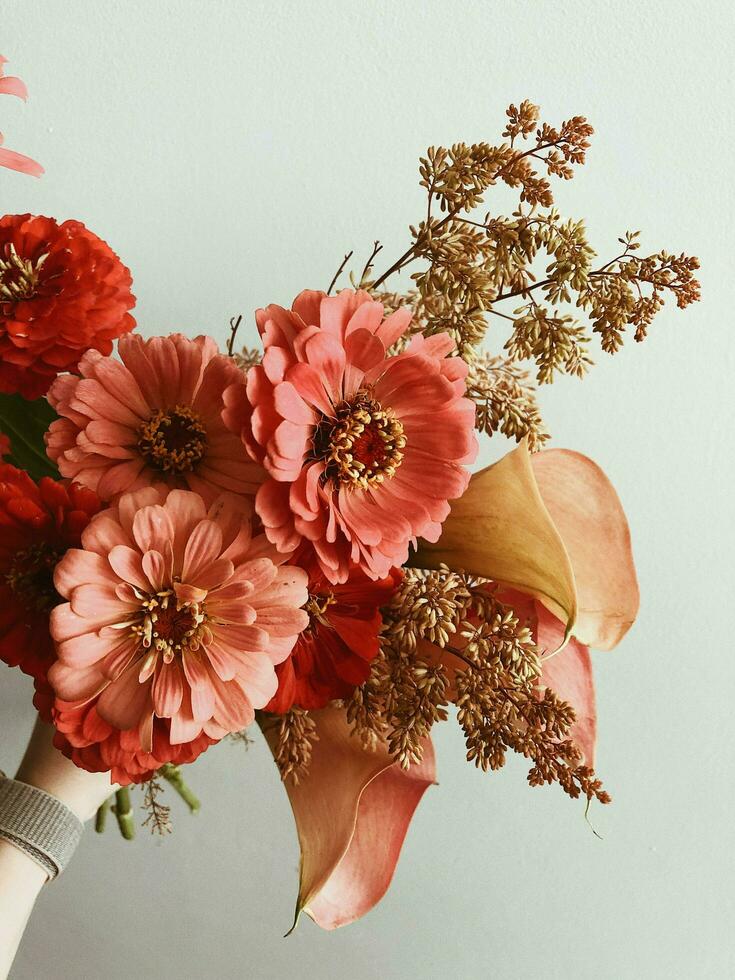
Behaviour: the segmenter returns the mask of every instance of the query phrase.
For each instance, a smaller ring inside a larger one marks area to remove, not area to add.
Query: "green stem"
[[[160,773],[184,801],[187,805],[192,813],[197,813],[200,809],[201,805],[199,800],[194,794],[184,780],[179,767],[170,763],[165,765],[160,769]]]
[[[107,817],[111,804],[111,798],[107,798],[97,810],[95,821],[95,831],[100,834],[104,832],[106,825]]]
[[[115,804],[112,808],[115,814],[120,831],[125,840],[132,840],[135,836],[135,824],[133,816],[133,811],[128,787],[122,787],[115,793]]]

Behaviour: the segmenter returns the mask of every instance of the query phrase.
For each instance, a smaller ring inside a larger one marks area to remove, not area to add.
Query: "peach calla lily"
[[[358,739],[352,735],[343,710],[333,706],[310,713],[318,734],[307,776],[297,784],[287,780],[286,787],[296,822],[301,852],[300,880],[294,927],[303,910],[322,928],[333,929],[351,922],[365,914],[381,899],[389,886],[411,818],[426,789],[435,782],[435,759],[431,741],[425,741],[423,762],[403,771],[382,746],[373,752],[365,750]],[[277,738],[277,726],[273,716],[266,716],[259,721],[272,750]]]
[[[523,443],[498,462],[474,475],[465,494],[454,502],[438,543],[422,542],[409,563],[419,568],[437,568],[441,564],[492,580],[501,586],[499,597],[529,623],[542,653],[542,683],[575,709],[576,721],[569,734],[578,744],[587,766],[594,766],[596,711],[589,645],[611,650],[635,620],[639,597],[627,520],[614,488],[596,464],[576,452],[550,449],[531,456]],[[405,772],[398,768],[384,747],[370,754],[350,732],[343,710],[332,707],[311,713],[319,732],[309,773],[298,785],[286,784],[301,844],[301,878],[295,919],[304,910],[323,928],[331,929],[355,920],[375,905],[389,885],[409,823],[424,792],[435,780],[434,753],[428,741],[423,762]],[[272,748],[275,743],[275,722],[267,719],[260,723]],[[423,655],[445,657],[445,652],[424,641]],[[450,678],[458,663],[447,662]]]
[[[538,598],[571,630],[577,615],[577,595],[571,562],[559,532],[544,503],[535,477],[527,447],[524,443],[496,463],[473,475],[468,488],[462,497],[453,502],[439,539],[436,543],[421,541],[417,550],[408,561],[413,567],[435,569],[442,564],[490,579]]]
[[[616,491],[600,467],[588,458],[574,451],[558,449],[539,452],[531,457],[531,467],[544,504],[562,539],[573,569],[577,595],[577,618],[573,635],[595,649],[609,650],[617,645],[635,620],[639,606],[639,592],[627,520]]]
[[[617,645],[637,617],[639,594],[628,524],[617,493],[601,469],[589,458],[570,450],[546,450],[530,456],[524,443],[497,463],[474,475],[466,494],[454,503],[437,545],[422,543],[412,563],[420,567],[437,567],[440,563],[488,578],[509,589],[500,595],[521,617],[529,621],[542,654],[542,686],[551,688],[574,708],[577,720],[570,733],[583,753],[587,766],[594,766],[596,716],[590,647],[608,650]]]
[[[416,567],[436,568],[441,564],[484,577],[537,598],[564,624],[566,637],[572,634],[593,648],[610,649],[618,643],[637,616],[639,596],[628,526],[620,501],[610,481],[595,463],[583,455],[569,450],[548,450],[531,455],[524,443],[496,463],[473,475],[465,495],[453,503],[438,543],[421,542],[410,563]]]

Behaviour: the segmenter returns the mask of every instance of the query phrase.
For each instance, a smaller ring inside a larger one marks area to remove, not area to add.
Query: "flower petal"
[[[404,772],[392,759],[384,746],[373,752],[365,752],[358,739],[352,736],[343,711],[333,707],[310,713],[317,726],[318,741],[314,743],[309,773],[297,785],[288,780],[286,788],[296,821],[301,851],[301,874],[295,921],[303,910],[322,928],[331,929],[347,924],[362,916],[380,900],[389,886],[411,818],[426,789],[435,782],[435,761],[431,741],[425,741],[423,762]],[[260,723],[272,750],[277,739],[277,725],[273,717],[266,716]]]
[[[585,766],[594,767],[596,735],[596,716],[595,695],[591,659],[588,647],[573,638],[560,652],[542,658],[541,686],[550,688],[563,700],[569,703],[575,711],[576,720],[570,730],[570,737],[576,742],[583,754]],[[538,619],[537,642],[543,650],[557,650],[563,641],[563,625],[539,603],[535,603]]]
[[[590,459],[574,451],[559,449],[543,451],[531,457],[531,464],[543,501],[563,540],[571,560],[577,588],[579,609],[574,634],[583,642],[593,648],[607,650],[617,645],[635,620],[639,606],[639,592],[632,552],[629,527],[620,501],[612,485],[601,469]]]

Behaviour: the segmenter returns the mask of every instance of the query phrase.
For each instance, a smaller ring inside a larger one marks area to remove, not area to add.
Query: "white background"
[[[585,219],[604,259],[627,228],[642,228],[644,248],[694,252],[702,258],[703,303],[683,313],[666,308],[643,345],[630,344],[614,360],[602,354],[587,381],[562,380],[542,397],[554,444],[576,448],[599,460],[620,491],[632,525],[643,599],[640,620],[618,651],[595,656],[600,725],[598,766],[615,800],[592,811],[602,842],[558,789],[530,790],[521,764],[484,776],[465,763],[460,732],[448,724],[437,736],[440,786],[428,792],[412,825],[392,888],[379,907],[358,924],[328,935],[308,921],[284,941],[297,886],[297,847],[289,807],[265,748],[223,745],[209,751],[188,773],[206,803],[197,819],[184,814],[174,798],[175,835],[159,844],[142,833],[135,845],[89,832],[71,869],[44,893],[13,974],[16,980],[87,978],[336,978],[515,978],[623,980],[732,977],[733,866],[732,411],[733,16],[727,3],[556,2],[298,3],[3,0],[0,9],[0,50],[32,92],[28,105],[3,98],[0,113],[6,145],[37,158],[48,169],[41,181],[0,171],[1,210],[79,218],[108,240],[133,270],[142,333],[209,331],[223,343],[229,316],[273,301],[287,304],[301,287],[325,287],[344,252],[384,240],[389,261],[406,247],[407,225],[423,212],[415,161],[428,144],[498,138],[508,102],[531,98],[551,122],[584,113],[597,129],[587,167],[556,195],[564,213]],[[14,767],[32,722],[29,686],[17,671],[0,670],[0,765]],[[496,439],[485,460],[507,448]]]

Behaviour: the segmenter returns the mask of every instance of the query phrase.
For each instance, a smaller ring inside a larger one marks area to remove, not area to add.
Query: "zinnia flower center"
[[[325,477],[337,484],[366,489],[393,476],[401,462],[406,441],[402,424],[390,411],[386,410],[365,391],[361,391],[351,400],[343,402],[336,406],[334,418],[323,417],[317,426],[313,441],[315,458],[326,461]]]
[[[44,263],[48,257],[48,253],[42,255],[36,259],[24,259],[18,255],[13,243],[6,248],[4,257],[0,256],[0,302],[12,302],[34,298],[37,291],[41,271]]]
[[[159,410],[139,430],[138,448],[144,458],[155,468],[167,473],[180,473],[193,470],[205,455],[207,444],[207,432],[199,416],[187,406],[177,406],[169,410]]]
[[[45,543],[38,543],[20,552],[15,555],[5,576],[6,582],[11,590],[26,607],[41,612],[47,612],[59,602],[60,598],[54,586],[53,579],[55,567],[61,557],[62,552]]]
[[[207,624],[207,616],[202,604],[194,602],[180,602],[171,590],[166,590],[145,599],[142,604],[142,621],[133,627],[133,632],[139,636],[144,648],[150,650],[148,659],[154,664],[160,653],[165,663],[170,663],[176,656],[181,657],[185,650],[196,651],[211,638]]]

